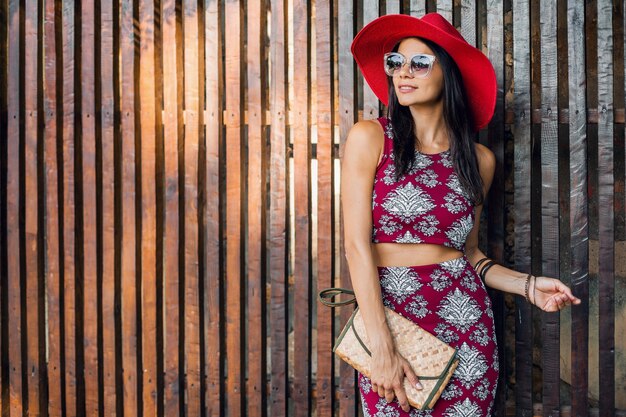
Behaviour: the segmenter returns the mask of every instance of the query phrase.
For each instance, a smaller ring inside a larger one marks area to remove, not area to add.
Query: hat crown
[[[467,42],[453,25],[441,15],[435,12],[424,15],[421,19],[422,21],[436,27],[441,30],[458,39],[466,43]]]

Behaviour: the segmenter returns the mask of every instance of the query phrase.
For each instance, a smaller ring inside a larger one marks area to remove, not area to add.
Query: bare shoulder
[[[348,134],[345,144],[344,155],[344,159],[357,160],[362,163],[371,164],[376,168],[377,162],[382,154],[384,146],[384,134],[381,124],[376,120],[364,120],[358,122],[353,125]]]
[[[496,162],[495,154],[486,146],[480,143],[476,143],[475,146],[479,167],[481,175],[487,174],[490,176],[492,176],[495,170]]]

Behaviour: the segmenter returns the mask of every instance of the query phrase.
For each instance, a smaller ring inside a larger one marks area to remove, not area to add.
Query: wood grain
[[[266,77],[263,56],[263,36],[262,28],[266,27],[265,1],[260,0],[247,2],[247,86],[248,132],[247,173],[247,208],[248,230],[246,238],[248,243],[247,256],[247,312],[248,322],[247,345],[247,376],[246,399],[248,416],[260,417],[264,415],[266,407],[266,371],[265,330],[266,325],[265,314],[265,273],[263,269],[264,233],[263,223],[265,215],[264,193],[265,183],[265,149],[264,142]]]
[[[587,394],[588,390],[589,318],[589,258],[587,194],[587,148],[585,102],[585,54],[579,52],[585,51],[584,5],[577,3],[568,5],[568,53],[569,109],[570,161],[570,224],[571,278],[572,292],[582,300],[582,304],[571,310],[572,347],[571,356],[572,380],[572,415],[584,417],[588,415],[588,403]]]
[[[39,270],[38,259],[39,253],[38,237],[39,233],[38,216],[39,195],[37,171],[38,159],[38,125],[39,115],[37,98],[38,94],[39,77],[38,46],[38,6],[36,0],[28,0],[23,3],[24,11],[24,66],[21,71],[24,78],[24,137],[23,197],[24,201],[24,238],[25,278],[23,282],[27,300],[31,300],[29,307],[25,309],[26,315],[25,319],[27,348],[26,368],[28,396],[27,412],[36,415],[40,413],[40,376],[39,343],[40,324]]]
[[[270,331],[271,367],[269,415],[287,415],[287,371],[287,279],[286,275],[287,247],[287,221],[288,209],[287,182],[288,178],[287,165],[287,146],[288,140],[286,132],[287,118],[287,105],[286,101],[287,89],[286,81],[288,63],[286,59],[287,43],[287,29],[286,24],[287,4],[282,0],[272,0],[270,4],[272,12],[271,18],[272,36],[270,40],[270,97],[271,121],[269,171],[270,180],[269,195],[269,229],[268,268],[270,274],[271,288],[269,321],[272,325]]]
[[[137,71],[134,48],[135,38],[133,23],[134,17],[133,4],[131,0],[122,0],[120,7],[120,78],[121,82],[120,99],[121,123],[120,128],[122,160],[121,186],[122,190],[121,203],[122,208],[121,277],[121,324],[122,349],[123,415],[139,415],[139,399],[137,370],[138,338],[137,294],[136,289],[137,271],[136,200],[137,196],[136,183],[136,148],[135,143],[136,113],[136,75]]]
[[[333,42],[333,31],[320,30],[324,28],[330,28],[333,18],[332,1],[321,0],[316,3],[316,38],[317,134],[317,266],[317,291],[333,286],[334,280],[333,260],[334,254],[334,183],[334,157],[333,153],[334,143],[333,129],[335,120],[334,113],[334,73],[333,69],[334,57],[332,50]],[[317,337],[316,407],[318,416],[333,416],[334,406],[334,369],[332,348],[334,343],[333,330],[333,310],[316,303]]]
[[[213,416],[219,415],[223,405],[221,400],[223,396],[223,356],[221,338],[224,318],[221,302],[221,274],[220,253],[222,246],[220,226],[220,208],[223,200],[220,191],[220,145],[222,137],[222,108],[221,103],[223,79],[221,44],[222,35],[219,23],[219,9],[217,0],[209,0],[206,5],[205,30],[205,59],[206,113],[205,125],[206,151],[206,208],[202,215],[204,223],[205,271],[204,283],[206,299],[205,303],[206,343],[205,361],[207,369],[207,387],[205,395],[208,415]]]
[[[184,86],[185,120],[184,143],[184,244],[185,314],[185,348],[187,415],[200,415],[200,359],[199,320],[200,316],[199,293],[198,248],[198,171],[199,130],[202,120],[199,107],[198,36],[198,15],[197,2],[184,0],[183,5],[184,43]]]

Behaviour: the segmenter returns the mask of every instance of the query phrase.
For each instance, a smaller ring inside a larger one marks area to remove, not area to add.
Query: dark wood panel
[[[247,348],[247,382],[246,393],[247,415],[253,417],[262,417],[266,412],[266,372],[265,329],[266,325],[265,314],[265,274],[263,270],[264,237],[265,165],[265,110],[266,74],[264,63],[263,30],[266,26],[266,5],[263,0],[247,2],[247,86],[248,135],[247,168],[247,243],[247,313],[248,321]]]
[[[183,5],[184,43],[184,98],[185,106],[184,167],[184,242],[185,248],[184,252],[185,306],[185,350],[187,415],[200,415],[200,342],[199,327],[200,323],[198,253],[198,169],[199,131],[202,116],[199,109],[198,34],[198,14],[197,1],[184,1]]]
[[[333,258],[334,254],[334,187],[333,150],[334,138],[333,131],[335,119],[334,110],[333,34],[332,26],[333,18],[333,1],[321,0],[316,3],[316,37],[317,111],[317,234],[317,290],[333,286],[334,266]],[[317,329],[317,368],[315,385],[317,393],[316,406],[318,416],[333,416],[335,395],[333,352],[333,311],[317,303]]]
[[[28,306],[25,310],[26,339],[27,343],[26,354],[26,383],[28,390],[27,412],[36,415],[40,413],[40,406],[39,402],[41,391],[40,383],[39,336],[40,317],[39,276],[38,253],[40,249],[38,243],[39,232],[38,215],[39,196],[38,183],[38,118],[39,114],[37,97],[39,81],[38,42],[38,12],[37,1],[30,0],[23,2],[24,24],[23,29],[24,58],[24,67],[19,71],[23,74],[24,120],[23,130],[24,162],[23,172],[24,230],[24,254],[25,278],[22,282]]]
[[[59,109],[62,101],[57,88],[61,76],[57,72],[61,57],[56,56],[62,46],[57,43],[57,27],[60,10],[56,8],[54,2],[47,2],[44,8],[44,24],[43,45],[46,50],[44,57],[44,74],[45,78],[43,112],[45,126],[43,150],[44,154],[45,211],[45,265],[46,301],[48,305],[48,343],[49,349],[46,373],[47,377],[48,402],[47,411],[50,416],[62,416],[61,398],[62,394],[61,364],[62,346],[61,336],[60,271],[60,243],[59,234],[60,216],[59,173],[57,145],[61,138],[62,121]]]
[[[80,8],[80,62],[80,88],[81,130],[78,136],[81,147],[80,159],[83,163],[80,167],[82,176],[79,180],[82,185],[82,216],[78,216],[79,224],[82,220],[82,231],[77,224],[78,237],[82,240],[82,260],[77,262],[82,278],[82,298],[78,298],[77,307],[82,304],[83,310],[76,313],[81,316],[83,338],[80,342],[83,350],[84,371],[83,371],[85,403],[84,408],[86,415],[95,416],[99,415],[98,352],[98,280],[95,266],[97,261],[96,163],[95,123],[96,117],[95,88],[95,12],[93,4],[83,3]],[[79,403],[79,410],[84,406]],[[79,402],[81,396],[79,388]]]
[[[588,415],[588,394],[589,314],[589,259],[587,195],[587,159],[586,112],[580,110],[585,108],[585,89],[580,87],[585,84],[585,54],[580,52],[585,50],[584,5],[578,2],[569,4],[568,11],[569,122],[570,140],[570,206],[572,210],[570,217],[571,284],[573,293],[582,300],[582,304],[572,309],[571,318],[572,339],[571,344],[572,394],[572,415],[584,417]]]
[[[528,47],[530,31],[529,2],[525,0],[514,0],[513,5],[513,41],[514,96],[513,101],[514,123],[512,127],[514,138],[514,183],[515,193],[514,198],[515,220],[515,269],[521,272],[531,270],[530,260],[531,256],[530,250],[531,240],[530,225],[531,173],[529,161],[531,156],[530,124],[531,120],[530,93],[530,51]],[[519,296],[516,300],[515,355],[515,397],[517,417],[532,417],[532,336],[532,306]]]
[[[225,48],[230,52],[225,56],[226,140],[226,209],[225,217],[226,241],[226,296],[225,313],[228,318],[226,322],[226,358],[228,365],[226,388],[227,414],[240,415],[243,411],[244,370],[242,360],[244,356],[244,349],[240,332],[243,327],[242,297],[243,293],[241,262],[242,184],[241,170],[243,109],[241,85],[241,70],[242,48],[240,35],[242,22],[241,3],[237,0],[227,0],[225,4],[225,18],[228,23],[228,29],[225,34]]]
[[[134,27],[135,11],[131,0],[122,0],[120,7],[120,78],[121,82],[120,97],[120,131],[122,167],[121,180],[121,209],[122,213],[121,268],[121,335],[122,339],[121,360],[123,388],[123,415],[139,415],[139,400],[137,366],[138,357],[137,292],[136,288],[137,278],[137,239],[136,232],[137,214],[136,201],[137,197],[136,182],[137,173],[135,136],[136,122],[136,79],[138,72],[134,46],[135,40]]]
[[[598,100],[597,104],[598,118],[598,204],[599,259],[598,276],[599,336],[599,357],[600,405],[600,417],[607,417],[615,414],[615,316],[614,233],[614,207],[613,114],[613,74],[612,1],[598,1],[597,18],[597,44],[598,52],[597,71]]]
[[[20,94],[20,22],[19,1],[15,0],[9,2],[8,9],[8,55],[7,110],[8,116],[7,137],[12,139],[7,141],[7,233],[7,266],[8,284],[7,293],[8,315],[11,319],[6,324],[8,328],[8,338],[11,342],[8,347],[8,358],[10,363],[8,384],[9,398],[8,408],[10,415],[22,415],[24,407],[22,401],[23,384],[28,384],[22,377],[22,356],[23,330],[23,323],[21,303],[22,293],[22,271],[20,236],[20,157],[20,143],[23,136],[20,124],[22,109]]]
[[[64,366],[62,372],[65,381],[63,391],[64,396],[62,405],[67,415],[77,415],[76,400],[77,389],[76,376],[76,345],[75,341],[76,333],[75,266],[75,220],[76,216],[75,197],[75,175],[74,162],[75,156],[74,133],[75,111],[75,58],[74,35],[75,26],[74,9],[74,2],[64,1],[62,7],[62,57],[63,63],[62,98],[63,123],[62,170],[63,175],[62,186],[63,197],[62,214],[62,253],[61,268],[62,296],[64,308],[62,321],[63,325],[62,359]]]
[[[138,239],[141,245],[140,266],[140,279],[137,289],[140,295],[140,310],[141,348],[140,357],[141,371],[138,375],[141,389],[141,410],[144,416],[152,416],[156,414],[157,383],[156,327],[156,212],[156,188],[155,184],[156,166],[156,134],[155,47],[154,31],[155,21],[154,1],[141,0],[138,5],[139,11],[139,37],[140,41],[139,70],[139,103],[141,111],[139,120],[140,144],[140,208],[140,235]]]
[[[102,221],[101,230],[101,267],[99,279],[101,283],[102,302],[101,320],[99,324],[102,340],[102,365],[99,371],[101,375],[98,382],[102,385],[102,412],[108,416],[116,415],[116,405],[118,393],[116,381],[116,347],[115,304],[116,284],[114,279],[116,266],[115,241],[115,159],[115,85],[116,77],[114,63],[114,9],[112,0],[107,0],[100,3],[100,15],[96,14],[96,18],[99,22],[99,28],[96,32],[96,44],[100,45],[100,54],[96,56],[96,77],[99,81],[100,88],[96,114],[100,114],[97,123],[99,124],[97,145],[100,153],[99,162],[101,169],[99,185],[100,194],[99,201]]]
[[[178,167],[179,157],[179,143],[182,137],[182,107],[179,102],[182,93],[179,89],[178,72],[180,29],[177,20],[175,0],[164,0],[161,4],[162,63],[163,107],[164,202],[165,211],[163,245],[164,250],[163,265],[163,300],[164,308],[163,353],[164,412],[164,416],[176,416],[180,414],[184,396],[181,375],[182,368],[179,361],[181,346],[179,338],[180,332],[180,312],[181,306],[179,300],[180,285],[179,266],[179,191],[179,171]]]
[[[540,3],[541,15],[541,145],[541,222],[542,274],[551,277],[559,277],[559,251],[558,238],[559,234],[558,179],[558,127],[557,118],[558,114],[557,91],[557,42],[556,33],[557,15],[554,2],[545,1]],[[560,404],[559,394],[560,374],[559,314],[542,313],[542,333],[543,405],[543,415],[547,417],[558,415]]]
[[[203,216],[205,227],[204,241],[205,245],[205,284],[206,304],[205,308],[206,338],[206,348],[205,361],[207,369],[207,388],[205,393],[208,416],[220,415],[223,406],[223,368],[222,333],[224,318],[222,307],[221,265],[221,245],[220,210],[223,201],[220,191],[220,144],[223,136],[222,123],[222,59],[221,46],[222,32],[219,28],[219,9],[217,0],[210,0],[205,4],[206,10],[205,31],[206,117],[205,131],[206,143],[206,207]]]
[[[271,18],[272,36],[270,40],[270,89],[271,123],[269,170],[270,181],[269,196],[269,227],[268,268],[271,284],[270,312],[269,319],[272,326],[270,330],[271,367],[269,415],[287,415],[288,386],[287,381],[287,277],[286,278],[288,196],[287,191],[288,171],[287,158],[287,111],[286,100],[287,92],[286,77],[287,63],[286,59],[287,37],[286,17],[287,11],[286,3],[282,0],[272,0],[270,6],[272,11]]]

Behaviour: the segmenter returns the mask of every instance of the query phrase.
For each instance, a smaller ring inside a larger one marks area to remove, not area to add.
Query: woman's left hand
[[[577,305],[581,303],[581,300],[573,295],[570,288],[557,279],[542,276],[538,276],[531,280],[535,281],[530,289],[530,299],[533,304],[544,311],[549,312],[556,312],[572,304]]]

